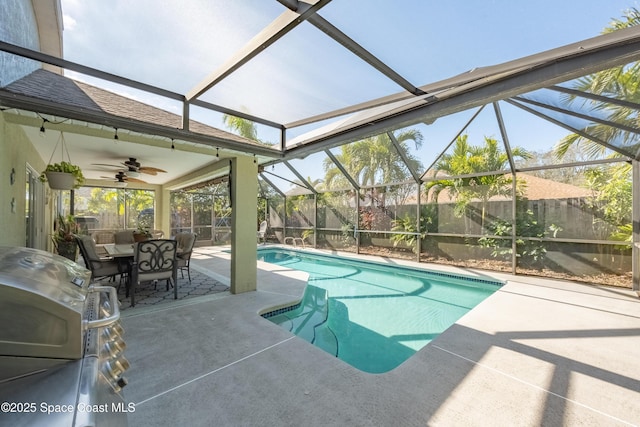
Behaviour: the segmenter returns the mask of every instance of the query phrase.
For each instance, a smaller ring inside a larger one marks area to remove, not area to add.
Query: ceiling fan
[[[127,175],[125,171],[119,171],[115,176],[114,185],[115,187],[122,188],[126,187],[129,182],[146,183],[146,181],[131,177]],[[100,177],[102,178],[111,180],[113,178],[105,176]]]
[[[166,173],[166,171],[162,169],[153,167],[146,166],[142,166],[135,158],[129,158],[127,161],[123,162],[119,165],[107,164],[93,164],[99,166],[105,166],[120,169],[124,166],[127,169],[123,172],[129,177],[137,177],[141,173],[155,176],[159,173]]]

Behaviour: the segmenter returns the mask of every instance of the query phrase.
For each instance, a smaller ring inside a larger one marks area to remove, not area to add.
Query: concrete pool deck
[[[368,374],[358,370],[260,317],[257,312],[300,299],[306,283],[306,274],[259,262],[258,291],[235,295],[224,293],[123,312],[123,323],[127,345],[126,356],[131,363],[124,397],[137,405],[129,417],[130,426],[402,426],[442,425],[446,426],[583,425],[616,426],[640,425],[640,299],[629,290],[439,266],[436,269],[504,280],[507,284],[399,367],[385,374]],[[218,248],[195,248],[191,267],[229,283],[229,255]],[[405,261],[378,258],[384,262],[401,264]]]

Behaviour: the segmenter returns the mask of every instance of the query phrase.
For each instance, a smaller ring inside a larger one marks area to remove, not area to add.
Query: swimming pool
[[[264,317],[359,369],[371,373],[382,373],[394,369],[427,344],[474,307],[502,286],[502,282],[421,270],[282,249],[260,249],[257,254],[259,260],[284,266],[309,273],[309,281],[302,301],[294,306],[263,313]]]

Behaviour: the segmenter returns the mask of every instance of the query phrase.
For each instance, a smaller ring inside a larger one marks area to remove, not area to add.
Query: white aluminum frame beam
[[[220,67],[187,93],[185,97],[188,102],[200,96],[245,64],[265,49],[277,41],[301,23],[306,20],[324,6],[330,2],[330,0],[307,0],[307,2],[298,2],[297,10],[287,9],[269,25],[265,28],[253,38]]]

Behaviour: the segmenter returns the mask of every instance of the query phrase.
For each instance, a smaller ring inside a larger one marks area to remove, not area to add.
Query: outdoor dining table
[[[118,269],[121,275],[126,275],[126,286],[128,291],[130,284],[131,271],[133,263],[134,253],[134,244],[105,244],[103,247],[107,254],[115,260],[118,264]]]
[[[109,256],[118,262],[119,266],[119,270],[121,274],[126,274],[126,281],[127,289],[129,289],[135,249],[135,244],[106,244],[102,246]],[[179,255],[183,252],[178,252],[177,255]]]
[[[115,258],[125,258],[129,257],[133,258],[134,254],[134,244],[103,244],[104,249],[110,257]]]

